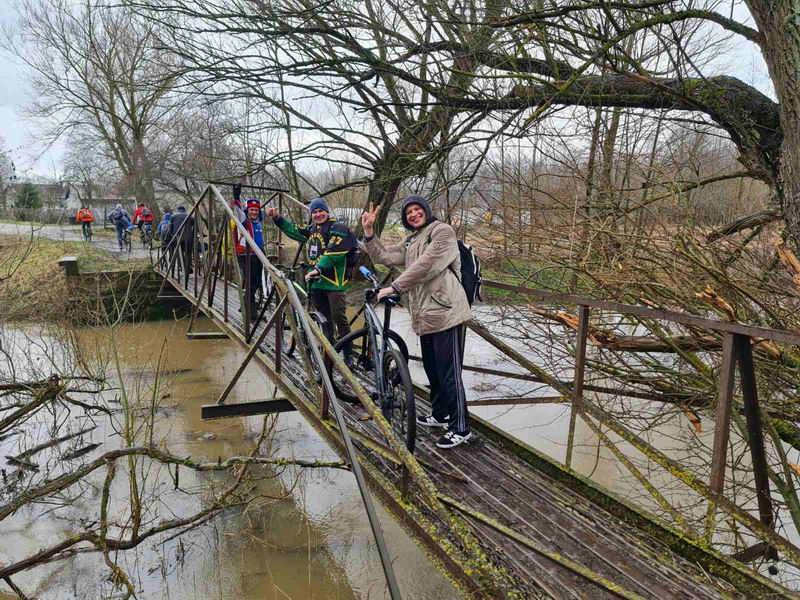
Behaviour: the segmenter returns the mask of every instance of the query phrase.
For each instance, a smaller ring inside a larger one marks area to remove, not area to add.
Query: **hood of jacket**
[[[417,204],[422,207],[426,214],[427,219],[424,227],[432,222],[436,220],[436,218],[433,214],[429,202],[423,196],[417,195],[411,195],[404,199],[401,208],[401,219],[405,228],[410,231],[416,230],[410,226],[406,218],[406,208],[412,204]]]

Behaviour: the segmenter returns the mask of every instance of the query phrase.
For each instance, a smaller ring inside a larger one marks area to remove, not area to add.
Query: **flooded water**
[[[165,535],[119,557],[118,561],[134,578],[139,598],[280,599],[379,599],[388,597],[381,567],[353,474],[344,470],[288,468],[280,471],[264,469],[257,488],[262,500],[242,509],[229,509],[213,521],[172,540]],[[187,321],[124,326],[116,330],[118,372],[130,388],[145,396],[152,391],[154,366],[163,354],[154,440],[165,440],[173,454],[212,462],[248,453],[264,422],[260,417],[202,421],[200,406],[215,402],[245,355],[237,345],[227,340],[188,340],[185,335]],[[473,407],[471,411],[556,460],[564,461],[569,418],[569,404]],[[108,582],[108,571],[98,554],[86,554],[15,577],[15,583],[38,598],[112,598],[121,591]],[[426,600],[458,598],[459,594],[408,536],[378,504],[379,513],[404,598]],[[655,503],[586,425],[577,420],[573,468],[616,493],[653,509]],[[338,460],[336,456],[298,413],[286,413],[268,418],[273,455],[313,460]],[[42,517],[44,510],[29,510],[0,522],[0,534],[14,538],[14,547],[0,546],[0,563],[34,552],[47,540],[69,532],[61,520]],[[151,500],[186,510],[202,508],[204,489],[218,489],[227,479],[217,474],[197,474],[182,468],[180,490],[193,490],[184,497],[173,489],[172,474],[165,469],[152,474],[154,486],[165,494]],[[713,435],[712,421],[705,419],[702,433],[695,432],[685,415],[677,414],[663,420],[649,435],[649,441],[671,456],[683,456],[692,444],[710,445]],[[553,391],[541,385],[464,371],[468,399],[552,395]],[[519,368],[474,334],[467,335],[465,364],[522,372]],[[250,365],[233,390],[230,403],[271,398],[274,389],[258,368]],[[702,515],[705,509],[688,490],[654,470],[651,480],[676,507]],[[89,356],[104,355],[113,368],[117,362],[108,353],[107,332],[87,330],[77,332],[78,347]],[[418,339],[410,331],[410,318],[402,309],[396,309],[391,325],[407,340],[411,354],[420,354]],[[105,444],[93,454],[120,445],[118,431],[103,422],[91,440]],[[427,382],[420,362],[410,362],[413,379]],[[75,512],[96,504],[96,497],[74,507]],[[213,330],[213,325],[199,320],[195,331]],[[0,453],[10,454],[9,442],[0,441]],[[633,457],[637,451],[621,443],[622,451]],[[558,376],[571,379],[569,366]],[[127,490],[114,490],[122,502]],[[746,474],[749,462],[745,459],[739,467]],[[33,338],[40,334],[25,330]]]
[[[382,569],[352,472],[342,470],[289,468],[278,473],[262,468],[258,491],[262,499],[243,509],[229,509],[210,523],[172,540],[162,536],[118,557],[118,563],[131,574],[139,598],[268,599],[388,599]],[[263,424],[262,417],[202,421],[200,407],[215,401],[245,355],[236,344],[226,340],[188,340],[185,335],[187,321],[121,326],[115,334],[120,370],[130,392],[151,393],[153,367],[164,347],[161,407],[157,411],[154,440],[166,440],[171,453],[211,462],[248,453]],[[38,599],[123,597],[108,581],[108,571],[97,553],[84,555],[13,577],[16,584]],[[393,519],[378,506],[379,515],[404,598],[435,599],[459,598],[459,594]],[[275,456],[334,461],[338,458],[297,412],[269,417],[271,449]],[[24,510],[0,523],[0,535],[13,537],[15,544],[0,547],[0,564],[34,552],[47,541],[68,532],[60,518],[43,518],[43,510]],[[156,493],[150,502],[162,502],[170,511],[195,510],[203,506],[202,488],[221,484],[226,478],[217,474],[196,474],[186,468],[180,470],[180,488],[194,493],[174,492],[171,472],[165,469],[147,474]],[[272,386],[256,367],[248,367],[233,391],[230,402],[271,398]],[[88,356],[107,351],[107,331],[78,331],[79,345]],[[110,424],[102,421],[91,439],[104,445],[88,457],[120,445],[117,433]],[[79,512],[97,504],[96,497],[76,502],[73,510]],[[0,453],[12,453],[10,442],[0,442]],[[199,320],[195,330],[214,329]],[[123,502],[127,489],[113,490]],[[25,333],[32,339],[37,333],[26,328]]]

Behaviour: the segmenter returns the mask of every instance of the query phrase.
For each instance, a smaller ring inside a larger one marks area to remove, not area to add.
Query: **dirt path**
[[[48,225],[13,223],[0,223],[0,234],[7,234],[24,236],[33,235],[64,241],[81,241],[83,238],[80,226],[62,225]],[[149,252],[141,247],[137,230],[133,234],[132,252],[119,251],[115,236],[109,238],[95,234],[91,243],[107,251],[123,261],[129,258],[145,258],[149,256]],[[102,231],[102,226],[94,226],[95,233]]]

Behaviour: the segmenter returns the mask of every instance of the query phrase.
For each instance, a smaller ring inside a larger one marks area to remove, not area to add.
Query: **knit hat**
[[[251,199],[247,199],[246,204],[247,209],[254,207],[260,210],[261,209],[261,205],[259,201],[258,200],[254,198],[249,198]]]
[[[320,198],[316,198],[310,201],[309,210],[312,214],[316,210],[323,210],[330,214],[331,212],[330,208],[324,199]]]
[[[419,205],[425,212],[427,217],[425,224],[427,224],[437,219],[433,215],[427,199],[419,195],[410,195],[403,200],[401,211],[401,219],[403,224],[407,230],[411,230],[415,229],[407,222],[406,211],[407,207],[413,204]]]

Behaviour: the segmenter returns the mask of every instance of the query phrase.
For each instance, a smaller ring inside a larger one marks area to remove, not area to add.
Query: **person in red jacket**
[[[249,287],[246,291],[245,298],[246,303],[242,312],[252,320],[256,320],[258,313],[256,299],[256,292],[262,285],[263,267],[258,256],[249,249],[245,238],[237,232],[235,248],[243,280],[249,280]],[[263,251],[265,243],[264,216],[261,210],[261,205],[258,199],[252,198],[246,200],[246,210],[242,209],[240,200],[238,196],[233,203],[233,207],[238,219],[253,239],[258,247]]]
[[[134,212],[132,219],[133,224],[137,226],[141,232],[141,230],[144,224],[150,224],[151,230],[154,217],[152,212],[144,203],[140,203]]]
[[[91,224],[95,219],[92,210],[83,205],[76,215],[76,222],[81,224],[82,228],[82,232],[84,239],[89,240],[91,236]]]

